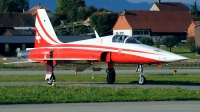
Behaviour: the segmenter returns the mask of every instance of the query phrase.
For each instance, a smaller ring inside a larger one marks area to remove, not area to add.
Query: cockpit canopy
[[[124,43],[137,44],[141,44],[141,42],[140,42],[136,39],[133,37],[132,37],[125,35],[116,35],[114,36],[113,37],[112,42],[119,43]]]

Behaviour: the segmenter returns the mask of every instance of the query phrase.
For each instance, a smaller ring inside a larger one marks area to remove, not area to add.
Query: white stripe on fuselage
[[[43,35],[44,39],[48,42],[54,42],[49,44],[61,43],[63,42],[60,42],[60,39],[59,41],[52,26],[48,16],[45,10],[46,9],[39,9],[37,15],[39,18],[36,17],[36,27],[41,29],[39,30],[42,35]],[[42,27],[43,27],[50,37],[49,39],[48,37],[42,29]],[[39,19],[41,23],[40,25],[39,23]]]
[[[97,38],[84,40],[67,43],[64,43],[58,44],[59,46],[54,45],[52,46],[46,47],[42,47],[40,48],[57,49],[84,49],[93,51],[98,50],[96,51],[109,52],[113,52],[126,54],[130,55],[134,55],[142,57],[156,60],[163,61],[160,57],[165,57],[161,54],[162,50],[159,49],[154,47],[149,46],[142,44],[137,44],[119,43],[113,43],[112,40],[113,36],[106,36],[108,37]],[[79,47],[76,47],[75,48],[74,44],[80,45]],[[161,51],[161,52],[157,52],[154,50],[158,50]],[[103,39],[103,42],[101,43],[100,39]],[[83,46],[84,47],[80,47],[82,44]],[[69,45],[73,45],[72,47]],[[117,50],[112,50],[115,49]],[[68,46],[65,46],[66,45]],[[95,47],[92,47],[93,46]],[[106,47],[108,48],[105,48]]]

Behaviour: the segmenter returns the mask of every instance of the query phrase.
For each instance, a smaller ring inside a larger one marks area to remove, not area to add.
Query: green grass
[[[85,85],[79,86],[78,85],[74,86],[69,85],[65,86],[59,86],[61,85],[53,86],[29,86],[26,85],[22,86],[0,86],[0,104],[27,104],[50,103],[75,103],[80,102],[78,103],[85,102],[110,102],[133,101],[169,101],[196,100],[200,100],[200,90],[194,90],[175,88],[176,89],[150,88],[141,88],[137,87],[131,88],[126,87],[126,88],[122,87],[117,88],[113,87],[94,87]],[[148,84],[179,85],[193,85],[200,86],[200,75],[185,74],[179,75],[166,74],[166,75],[161,74],[159,75],[146,75],[147,81]],[[106,83],[106,75],[95,75],[95,79],[91,79],[92,75],[56,75],[57,81],[62,82],[93,82],[91,83],[101,82]],[[0,82],[44,82],[44,75],[32,75],[28,76],[24,75],[5,75],[0,77]],[[138,75],[133,75],[127,74],[129,75],[117,75],[116,83],[137,83]]]
[[[200,75],[184,74],[177,75],[167,74],[159,74],[157,75],[146,75],[147,83],[150,84],[174,84],[191,85],[200,85]],[[105,73],[104,75],[97,74],[99,75],[95,75],[95,79],[92,79],[92,75],[56,75],[56,81],[61,82],[105,82],[106,84],[106,77]],[[0,78],[0,82],[44,82],[44,75],[1,75]],[[117,76],[116,74],[116,83],[137,83],[138,77],[138,75],[132,75],[128,74],[122,75],[118,74]]]
[[[200,59],[200,56],[196,55],[196,53],[192,53],[187,46],[177,46],[172,48],[172,52],[183,56],[187,57],[191,59]],[[169,48],[165,47],[166,46],[161,46],[161,49],[169,51]]]
[[[132,101],[167,101],[194,100],[200,100],[200,90],[189,90],[177,88],[173,89],[167,89],[151,88],[147,89],[139,88],[120,88],[98,87],[91,87],[69,86],[58,86],[54,87],[48,86],[1,86],[0,89],[0,104],[23,104],[27,103],[32,104],[37,103],[61,103],[92,102],[111,102]]]

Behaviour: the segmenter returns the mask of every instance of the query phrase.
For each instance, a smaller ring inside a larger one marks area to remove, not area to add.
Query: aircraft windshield
[[[119,43],[126,43],[137,44],[141,44],[141,42],[140,42],[136,39],[133,37],[132,37],[125,35],[115,35],[112,40],[112,42]]]

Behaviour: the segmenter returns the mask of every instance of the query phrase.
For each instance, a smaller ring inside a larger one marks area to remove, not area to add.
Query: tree
[[[94,6],[92,5],[87,8],[88,16],[87,14],[88,17],[93,13],[97,11],[97,8]]]
[[[61,21],[59,15],[55,14],[54,13],[53,17],[50,18],[51,22],[54,27],[60,25],[61,23]]]
[[[23,10],[27,11],[29,8],[29,0],[0,0],[0,12],[23,12]]]
[[[85,7],[80,7],[78,8],[78,12],[77,19],[79,20],[83,20],[87,19],[88,15],[87,8]]]
[[[89,33],[89,31],[88,27],[83,25],[84,26],[80,26],[77,31],[77,32],[79,35],[84,34],[82,35]]]
[[[195,43],[195,37],[188,37],[186,43],[187,47],[189,48],[191,52],[195,53],[197,50]]]
[[[154,43],[152,39],[148,37],[141,37],[139,40],[141,43],[152,46],[154,45]]]
[[[166,44],[166,47],[170,48],[170,52],[171,52],[171,48],[175,45],[176,45],[177,42],[175,37],[173,36],[168,36],[164,38],[162,42],[165,46]]]
[[[95,14],[94,12],[90,18],[90,22],[91,28],[95,27],[95,28],[100,35],[100,36],[107,35],[104,33],[108,33],[110,30],[111,32],[111,30],[115,23],[118,17],[118,13],[104,13],[96,12]]]
[[[158,48],[160,48],[160,41],[157,40],[155,43],[155,46]]]
[[[85,5],[85,1],[83,0],[57,0],[57,14],[61,17],[59,18],[63,20],[70,19],[70,21],[76,21],[77,18],[76,18],[78,14],[78,8],[81,7],[86,7]]]
[[[193,6],[191,6],[191,15],[192,13],[195,17],[194,16],[194,21],[199,21],[200,20],[200,16],[198,15],[200,15],[198,10],[197,7],[196,1],[198,0],[195,1]]]

